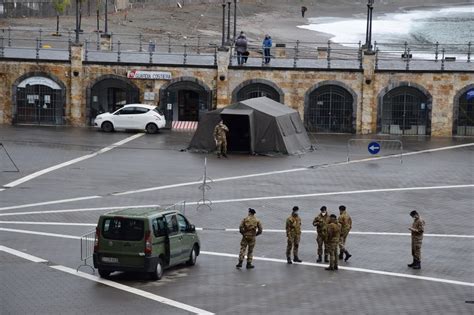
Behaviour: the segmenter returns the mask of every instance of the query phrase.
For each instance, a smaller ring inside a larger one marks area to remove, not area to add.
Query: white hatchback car
[[[96,116],[94,122],[94,126],[100,128],[106,132],[111,132],[117,129],[131,129],[144,130],[148,133],[155,133],[165,126],[166,122],[165,118],[158,110],[156,106],[143,104],[129,104],[112,113],[107,112]]]

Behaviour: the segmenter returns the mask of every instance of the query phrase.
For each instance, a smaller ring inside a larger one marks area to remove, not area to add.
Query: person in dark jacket
[[[235,51],[236,49],[238,65],[242,65],[244,62],[244,55],[247,51],[248,42],[246,37],[243,30],[237,38],[235,44]]]
[[[265,64],[269,64],[271,60],[271,55],[270,50],[272,46],[272,40],[269,34],[265,35],[265,38],[263,42],[264,57],[264,62]]]

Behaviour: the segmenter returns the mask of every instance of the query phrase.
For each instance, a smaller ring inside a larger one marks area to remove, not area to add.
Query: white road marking
[[[122,140],[104,148],[97,151],[96,152],[79,157],[66,162],[61,163],[50,167],[36,172],[16,180],[7,184],[3,185],[3,187],[10,188],[14,187],[40,176],[56,170],[65,167],[94,157],[98,155],[109,151],[115,148],[135,139],[144,135],[144,133],[139,133]]]
[[[383,275],[395,277],[416,279],[417,280],[424,280],[443,283],[465,286],[469,286],[474,287],[474,283],[465,282],[453,280],[438,278],[422,276],[391,272],[369,269],[353,267],[349,267],[339,266],[339,269],[353,271]],[[79,236],[39,232],[24,230],[19,230],[0,228],[0,231],[15,232],[27,234],[41,235],[45,236],[49,236],[61,238],[80,239]],[[234,254],[214,252],[204,251],[200,251],[201,254],[208,255],[224,257],[238,258],[238,255]],[[254,255],[253,259],[256,260],[283,263],[287,264],[287,261],[282,259],[269,258],[263,257],[255,257]],[[327,265],[314,263],[303,262],[298,264],[319,267],[327,267]]]
[[[394,277],[407,278],[419,280],[423,280],[444,283],[465,286],[474,287],[474,283],[431,277],[399,273],[383,271],[370,269],[351,267],[339,266],[339,270],[345,270],[382,275]],[[238,258],[238,255],[234,254],[222,253],[216,252],[200,251],[201,254],[208,255],[234,258]],[[279,259],[262,257],[258,257],[254,256],[253,259],[263,261],[274,262],[287,264],[287,260]],[[296,264],[324,268],[328,266],[327,264],[321,264],[315,263],[304,262],[300,263],[294,263]]]
[[[58,226],[87,226],[94,227],[98,225],[95,223],[82,223],[60,222],[22,221],[0,221],[0,224],[27,225],[35,225]],[[387,236],[411,236],[411,233],[385,232],[373,232],[351,231],[350,234],[353,235],[364,235]],[[427,233],[423,235],[426,237],[459,238],[474,238],[474,235],[450,234],[431,234]],[[231,228],[214,228],[196,227],[196,231],[212,231],[235,232],[239,232],[239,229]],[[286,233],[286,230],[280,229],[265,229],[264,232],[267,233]],[[302,233],[309,234],[316,234],[316,230],[302,230]]]
[[[0,188],[0,192],[6,190],[4,188]]]
[[[74,198],[58,200],[50,201],[35,203],[26,204],[14,206],[11,206],[0,208],[0,211],[10,210],[15,209],[31,207],[55,204],[72,202],[79,201],[94,199],[102,198],[102,196],[96,196],[98,195],[94,196],[89,196]]]
[[[0,251],[4,251],[5,252],[16,256],[30,261],[38,263],[43,263],[48,261],[35,256],[33,256],[31,255],[14,249],[0,245]]]
[[[49,266],[50,268],[70,274],[76,276],[99,283],[130,293],[167,305],[197,314],[208,315],[215,314],[208,311],[201,309],[176,301],[142,290],[128,286],[112,281],[104,279],[94,275],[87,274],[65,266],[59,265],[52,265],[54,266]],[[0,245],[0,250],[19,257],[38,263],[48,262],[47,260],[34,256]]]
[[[97,211],[108,210],[115,210],[133,208],[142,208],[159,207],[161,206],[157,204],[155,205],[125,206],[107,207],[89,208],[71,209],[53,210],[35,211],[7,213],[0,213],[0,216],[27,215],[34,214],[45,214],[58,213],[81,212]]]

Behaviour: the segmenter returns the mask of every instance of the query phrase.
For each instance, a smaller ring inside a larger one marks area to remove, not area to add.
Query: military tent
[[[231,131],[227,134],[228,152],[246,152],[254,154],[270,154],[274,153],[291,154],[301,154],[312,146],[298,112],[285,105],[265,97],[259,97],[238,102],[221,109],[208,112],[200,118],[198,127],[189,146],[189,150],[211,152],[215,150],[215,144],[213,133],[215,127],[222,118]]]

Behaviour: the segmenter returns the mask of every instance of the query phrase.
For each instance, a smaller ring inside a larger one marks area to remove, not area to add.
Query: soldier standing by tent
[[[226,133],[230,131],[229,130],[228,127],[224,124],[222,120],[220,120],[220,122],[215,126],[214,131],[214,139],[216,143],[217,151],[217,156],[219,159],[221,155],[221,153],[223,157],[227,158],[226,151],[227,153],[227,144]]]

